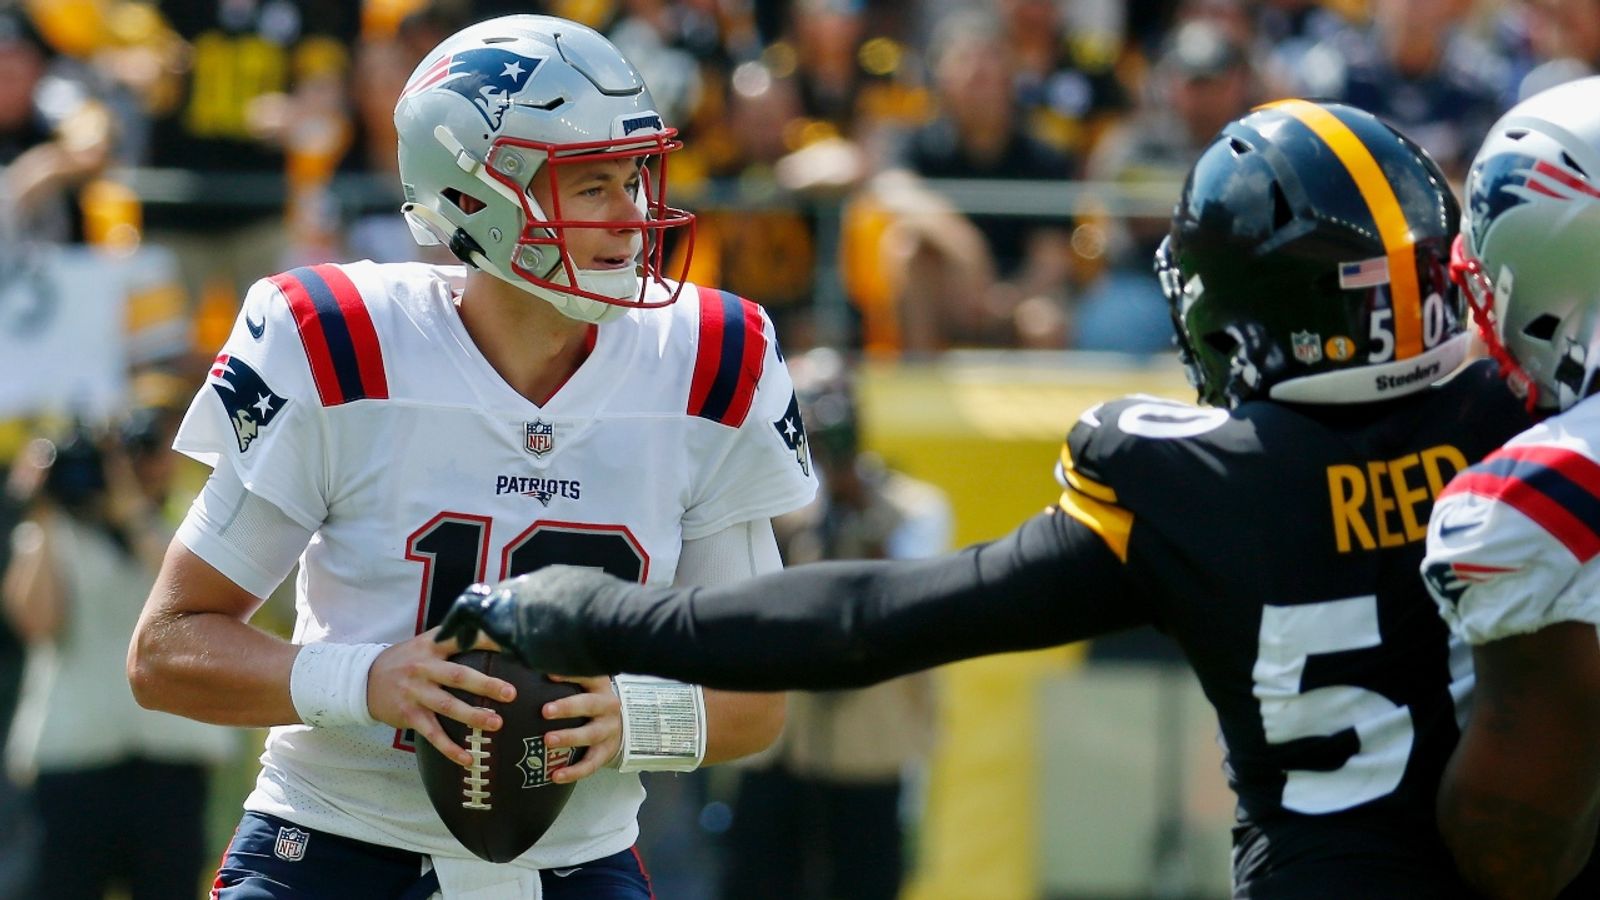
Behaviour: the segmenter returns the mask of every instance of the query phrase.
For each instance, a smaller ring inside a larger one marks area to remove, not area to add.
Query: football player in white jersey
[[[1468,293],[1491,353],[1532,408],[1552,415],[1452,480],[1430,519],[1424,574],[1447,622],[1473,649],[1477,684],[1470,719],[1440,790],[1439,823],[1463,872],[1489,897],[1551,897],[1581,870],[1586,880],[1600,864],[1591,859],[1600,813],[1600,566],[1600,404],[1595,398],[1600,360],[1600,76],[1546,90],[1514,107],[1494,126],[1472,165],[1466,186],[1469,203],[1452,262],[1452,274]]]
[[[256,784],[211,896],[382,898],[418,896],[648,898],[648,881],[633,848],[642,793],[637,771],[688,769],[754,752],[774,740],[782,721],[782,696],[717,692],[660,680],[575,678],[583,691],[546,708],[547,717],[591,720],[548,737],[550,746],[587,748],[586,756],[554,777],[577,787],[551,831],[510,865],[478,862],[447,831],[424,794],[412,749],[423,740],[463,764],[471,758],[440,729],[440,715],[492,731],[496,715],[453,698],[446,686],[503,698],[511,686],[451,662],[430,632],[463,588],[557,562],[587,565],[645,584],[726,582],[781,566],[768,519],[809,502],[816,487],[787,372],[766,314],[753,302],[661,272],[667,232],[692,242],[693,217],[665,204],[666,157],[679,146],[634,67],[597,32],[558,18],[513,15],[476,24],[447,39],[421,62],[395,108],[405,215],[420,242],[446,244],[465,266],[359,263],[305,267],[257,282],[174,444],[214,469],[169,552],[130,649],[129,675],[141,704],[218,724],[271,727]],[[249,618],[299,560],[292,643],[249,625]],[[694,718],[699,737],[672,751],[652,751],[658,704]]]

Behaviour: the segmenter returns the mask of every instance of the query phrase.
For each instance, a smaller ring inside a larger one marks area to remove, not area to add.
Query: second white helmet
[[[1492,128],[1469,171],[1466,186],[1467,204],[1450,271],[1468,295],[1491,353],[1500,361],[1515,388],[1526,393],[1531,406],[1563,410],[1600,388],[1595,375],[1600,368],[1600,77],[1589,77],[1550,88],[1514,106]]]

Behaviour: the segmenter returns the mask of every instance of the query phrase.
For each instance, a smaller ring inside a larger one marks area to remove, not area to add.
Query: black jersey
[[[1229,780],[1239,799],[1239,864],[1269,871],[1287,854],[1347,853],[1355,839],[1375,857],[1416,848],[1445,862],[1441,847],[1415,838],[1433,832],[1434,802],[1441,771],[1459,737],[1457,702],[1471,691],[1470,652],[1452,639],[1418,576],[1432,501],[1454,475],[1526,426],[1526,415],[1484,363],[1435,388],[1375,407],[1299,407],[1256,401],[1229,413],[1145,398],[1128,398],[1093,409],[1073,428],[1062,456],[1063,510],[1101,536],[1126,565],[1129,597],[1137,597],[1150,621],[1177,639],[1217,713]],[[1329,848],[1326,838],[1333,827],[1351,832]]]
[[[1432,501],[1455,474],[1530,424],[1527,415],[1486,362],[1429,389],[1377,405],[1305,407],[1257,401],[1226,412],[1146,397],[1125,398],[1087,411],[1069,435],[1057,471],[1066,488],[1057,504],[1001,539],[932,561],[836,562],[797,567],[736,585],[691,589],[635,588],[577,573],[552,573],[518,601],[519,624],[500,632],[522,657],[563,673],[645,672],[731,689],[823,689],[856,686],[961,658],[1066,643],[1146,624],[1161,628],[1179,642],[1218,714],[1230,781],[1239,798],[1235,851],[1236,896],[1254,898],[1411,898],[1465,896],[1434,825],[1434,798],[1443,768],[1459,737],[1457,702],[1470,690],[1470,652],[1452,640],[1418,574]]]

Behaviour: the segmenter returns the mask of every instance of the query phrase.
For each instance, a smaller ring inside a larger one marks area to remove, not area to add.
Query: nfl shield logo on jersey
[[[526,423],[526,438],[525,449],[537,457],[541,457],[548,452],[553,449],[553,425],[545,423],[539,420]]]
[[[1309,365],[1320,361],[1323,357],[1320,335],[1305,331],[1291,332],[1294,357],[1300,362]]]
[[[291,827],[280,827],[274,846],[274,854],[283,861],[298,862],[304,858],[310,835],[307,831]]]

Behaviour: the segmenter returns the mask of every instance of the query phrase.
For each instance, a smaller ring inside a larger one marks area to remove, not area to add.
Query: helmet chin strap
[[[537,297],[550,303],[566,317],[593,324],[602,324],[620,317],[625,311],[625,307],[580,296],[516,278],[512,281]],[[579,288],[607,296],[625,296],[631,296],[638,291],[638,278],[631,269],[615,270],[578,270]],[[561,283],[565,281],[565,272],[559,272],[550,281]]]
[[[458,248],[451,238],[456,229],[442,216],[421,204],[406,204],[402,209],[418,243],[426,245],[449,244],[462,260],[555,306],[558,311],[570,318],[592,324],[599,324],[619,318],[626,310],[623,306],[606,303],[530,282],[517,274],[504,270],[474,246]],[[588,292],[624,299],[634,296],[639,290],[638,277],[631,267],[612,270],[577,270],[579,288]],[[566,269],[558,262],[545,279],[555,284],[566,283]]]
[[[558,286],[569,285],[568,268],[563,263],[567,256],[564,250],[557,249],[555,261],[541,277],[555,287],[533,283],[515,274],[492,269],[494,273],[553,305],[565,316],[592,324],[602,324],[620,317],[626,311],[624,306],[612,304],[560,290]],[[570,269],[576,273],[578,290],[619,300],[629,300],[640,292],[639,277],[632,266],[602,270],[578,268],[575,263]],[[536,218],[542,220],[548,217],[539,202],[530,195],[527,200]],[[630,255],[636,258],[643,244],[642,235],[635,235],[631,242]],[[552,229],[542,229],[547,234],[552,234]]]
[[[626,311],[623,306],[602,302],[531,282],[513,272],[508,272],[497,266],[483,254],[474,252],[468,261],[482,270],[550,304],[567,317],[592,324],[602,324],[620,317]],[[579,284],[582,289],[613,296],[625,285],[628,291],[620,296],[631,296],[638,286],[636,275],[630,270],[606,271],[579,270]],[[565,272],[558,272],[550,281],[560,283],[565,281]]]

